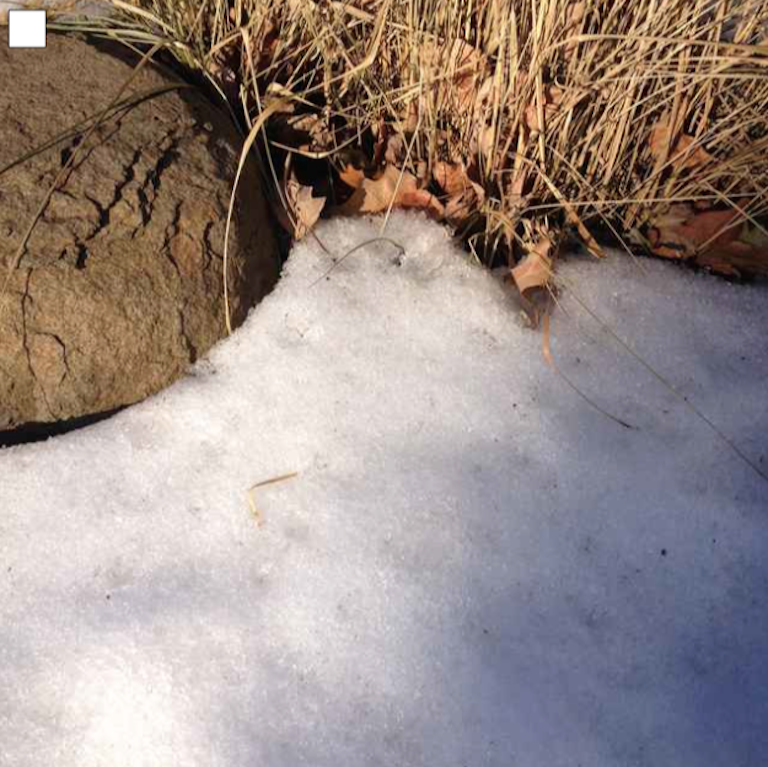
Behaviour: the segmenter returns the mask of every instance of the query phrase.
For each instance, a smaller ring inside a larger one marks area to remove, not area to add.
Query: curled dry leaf
[[[648,234],[652,252],[662,257],[678,259],[692,259],[699,265],[727,275],[752,274],[768,274],[768,236],[757,227],[750,226],[738,210],[716,210],[698,211],[692,205],[673,205],[668,212],[653,219]]]
[[[288,176],[283,185],[283,194],[288,210],[280,205],[276,206],[276,215],[281,226],[292,235],[295,240],[301,240],[314,227],[322,212],[326,201],[325,197],[312,197],[312,187],[300,183],[291,169]]]
[[[412,56],[403,58],[398,78],[412,89],[415,96],[401,107],[399,129],[408,134],[414,133],[426,114],[432,125],[434,116],[445,115],[451,123],[468,120],[473,125],[468,132],[477,144],[477,136],[486,123],[487,102],[492,97],[494,80],[490,73],[487,56],[470,44],[460,39],[450,41],[424,40],[420,45],[412,47]],[[396,160],[397,147],[391,147],[386,158],[388,162],[402,162],[402,157]],[[448,133],[441,135],[438,131],[437,138],[447,141]]]
[[[420,188],[416,176],[393,165],[387,165],[382,173],[374,179],[363,178],[347,202],[337,208],[337,213],[344,215],[354,215],[383,212],[391,208],[415,208],[424,210],[435,218],[440,219],[444,218],[444,207],[428,190]]]
[[[454,90],[451,95],[453,104],[457,110],[465,110],[473,107],[477,98],[487,68],[485,57],[473,47],[461,41],[456,41],[451,49],[450,70],[453,75]]]
[[[397,133],[390,136],[387,141],[384,156],[386,163],[395,165],[402,163],[405,157],[405,142],[402,134]]]
[[[292,91],[279,83],[273,81],[267,88],[263,101],[263,105],[265,109],[273,104],[277,105],[273,110],[273,114],[294,114],[296,109]]]
[[[657,162],[667,162],[676,170],[691,170],[702,166],[713,160],[712,155],[705,151],[696,138],[687,134],[680,135],[674,142],[674,146],[670,148],[670,128],[666,122],[662,122],[653,128],[649,140],[650,150],[653,157]]]
[[[467,195],[460,195],[453,197],[446,201],[445,206],[445,218],[448,223],[457,228],[462,227],[477,209],[476,201],[471,192]]]
[[[470,141],[470,154],[482,156],[487,167],[493,167],[493,160],[495,153],[497,138],[497,132],[493,125],[479,124],[473,131]]]
[[[383,71],[384,79],[396,78],[409,86],[418,86],[424,95],[404,104],[400,116],[406,132],[413,132],[419,112],[425,106],[424,99],[429,98],[434,108],[446,109],[449,114],[458,115],[471,111],[478,98],[481,86],[488,78],[488,66],[487,57],[475,47],[461,39],[447,40],[424,39],[420,44],[410,48],[411,56],[405,56],[396,63],[384,56],[379,63]]]
[[[497,92],[498,81],[494,75],[489,75],[477,90],[473,109],[465,111],[468,117],[466,132],[469,151],[461,150],[461,157],[482,157],[485,165],[488,169],[499,167],[503,162],[501,148],[505,139],[500,130],[501,122],[497,119],[499,114],[494,110],[495,96],[502,97]],[[456,159],[456,147],[449,147],[450,154]]]
[[[549,282],[552,275],[552,254],[554,243],[549,237],[544,236],[528,248],[528,254],[511,270],[513,278],[521,294],[525,293],[535,288],[544,288]]]
[[[448,196],[445,206],[445,219],[454,226],[461,226],[473,212],[480,208],[485,200],[485,191],[483,187],[471,179],[463,163],[436,162],[433,169],[433,178]]]
[[[654,253],[668,258],[683,259],[695,257],[703,246],[708,245],[712,248],[722,247],[738,238],[740,228],[733,226],[740,214],[736,211],[725,210],[697,212],[690,204],[673,205],[669,211],[652,219],[648,238]]]
[[[483,187],[475,182],[469,177],[468,172],[463,163],[451,163],[439,161],[434,164],[433,171],[433,177],[438,184],[448,195],[452,196],[464,193],[470,190],[474,190],[482,200],[484,197],[484,192]]]
[[[696,263],[700,266],[725,275],[739,276],[747,274],[754,275],[768,275],[768,238],[764,239],[761,244],[750,241],[749,236],[743,234],[740,238],[732,241],[721,247],[708,249],[696,256]]]
[[[366,177],[363,171],[351,163],[347,163],[339,173],[340,179],[348,186],[354,189],[357,189],[361,187]]]
[[[524,118],[526,126],[532,133],[541,133],[546,127],[546,126],[561,107],[565,97],[565,91],[560,87],[553,85],[548,85],[543,88],[544,102],[544,121],[545,125],[542,125],[539,116],[536,99],[534,96],[524,111]]]

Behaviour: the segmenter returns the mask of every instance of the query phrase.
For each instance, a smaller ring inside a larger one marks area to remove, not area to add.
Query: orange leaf
[[[297,240],[301,239],[314,227],[322,212],[326,201],[325,197],[313,198],[311,186],[302,185],[291,171],[290,176],[283,186],[283,192],[288,211],[281,206],[276,206],[276,212],[279,223]]]
[[[519,290],[522,294],[534,288],[547,286],[552,274],[552,261],[551,252],[554,244],[548,237],[544,237],[534,245],[529,247],[529,252],[512,270],[512,275]]]
[[[695,137],[685,134],[679,136],[667,155],[667,150],[670,139],[670,127],[663,123],[656,126],[652,131],[649,141],[651,153],[655,160],[660,161],[666,160],[677,170],[687,170],[696,168],[706,164],[714,159],[711,155],[702,148]]]
[[[710,249],[696,256],[696,263],[700,266],[722,274],[737,276],[741,274],[757,274],[768,275],[768,245],[760,246],[738,239],[716,249]]]
[[[709,249],[722,248],[739,237],[740,227],[731,225],[741,216],[736,210],[711,210],[697,213],[690,205],[678,205],[672,207],[668,213],[653,220],[649,236],[652,250],[655,254],[671,258],[689,258],[697,256],[701,248],[705,246]]]
[[[565,91],[557,86],[548,85],[543,88],[544,112],[544,119],[546,124],[554,116],[563,103],[565,95]],[[524,120],[525,124],[531,132],[540,132],[545,128],[541,124],[538,111],[537,102],[534,97],[529,103],[524,112]]]
[[[357,190],[362,184],[365,179],[365,175],[363,171],[355,167],[349,162],[339,174],[342,181],[350,187]]]
[[[485,199],[485,189],[470,178],[463,164],[453,164],[445,162],[436,162],[433,168],[433,177],[440,187],[450,196],[445,205],[445,217],[453,226],[461,226],[472,212],[478,209],[483,203]]]
[[[336,210],[343,215],[351,215],[383,212],[391,207],[424,209],[436,218],[443,219],[444,209],[441,203],[427,190],[419,188],[417,178],[408,171],[401,172],[395,165],[387,165],[381,175],[375,179],[364,178],[349,200]]]
[[[446,162],[439,161],[434,164],[433,171],[433,176],[435,180],[447,194],[452,195],[463,192],[469,185],[469,179],[467,179],[463,169],[460,164],[450,164]]]
[[[668,213],[653,219],[649,237],[652,253],[669,258],[683,259],[692,258],[699,265],[724,274],[736,275],[741,273],[768,274],[768,238],[760,229],[750,227],[747,222],[741,221],[741,214],[734,210],[710,210],[701,212],[689,205],[678,205],[672,207]]]
[[[481,185],[473,181],[469,176],[466,169],[462,163],[451,164],[446,162],[439,161],[434,164],[433,171],[433,177],[438,184],[448,195],[452,196],[469,192],[473,192],[477,197],[480,202],[484,201],[485,195],[485,191]]]
[[[478,210],[477,198],[471,193],[459,194],[450,198],[445,205],[445,218],[453,227],[460,227],[465,223],[472,213]]]

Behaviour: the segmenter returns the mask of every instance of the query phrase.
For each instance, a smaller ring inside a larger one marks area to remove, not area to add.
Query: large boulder
[[[222,279],[226,214],[242,142],[230,118],[194,89],[152,64],[142,68],[120,99],[120,106],[97,128],[44,209],[17,264],[13,256],[55,178],[80,143],[91,119],[101,113],[132,74],[136,57],[49,32],[47,49],[9,49],[5,30],[0,31],[0,387],[0,432],[28,423],[69,420],[131,404],[169,385],[226,333]],[[242,322],[250,308],[271,289],[280,271],[277,246],[256,163],[246,165],[229,240],[228,285],[233,326]]]

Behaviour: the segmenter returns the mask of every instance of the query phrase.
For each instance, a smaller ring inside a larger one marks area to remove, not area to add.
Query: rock
[[[69,19],[86,16],[93,18],[113,15],[114,7],[104,0],[37,0],[32,7],[45,9],[48,14],[48,21],[55,20]],[[0,0],[0,25],[7,25],[9,10],[23,9],[31,7],[28,0]]]
[[[101,113],[131,75],[136,61],[123,51],[49,32],[47,49],[8,49],[6,30],[0,30],[0,317],[0,432],[28,423],[69,420],[134,403],[170,384],[226,333],[222,283],[225,221],[242,141],[228,116],[193,88],[154,65],[144,67],[121,98],[122,106],[97,128],[39,218],[17,267],[13,256],[54,179],[84,136],[84,122]],[[280,273],[277,245],[255,162],[246,165],[230,235],[228,281],[233,326],[242,323],[249,309],[271,289]]]

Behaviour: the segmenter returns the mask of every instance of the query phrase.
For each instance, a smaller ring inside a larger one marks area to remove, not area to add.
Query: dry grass
[[[558,243],[571,231],[597,256],[606,234],[626,247],[684,259],[730,274],[768,274],[768,0],[349,0],[102,0],[116,15],[66,23],[70,27],[120,39],[149,57],[154,49],[167,48],[184,66],[201,71],[228,105],[247,135],[241,164],[250,148],[259,150],[272,179],[276,207],[284,206],[289,228],[308,210],[344,211],[389,210],[394,204],[420,207],[452,225],[485,263],[507,262],[524,298],[551,290],[552,262]],[[649,371],[727,446],[765,480],[768,475],[702,412],[642,358],[573,293],[584,310],[621,348]],[[543,351],[550,362],[548,318],[545,314]],[[566,379],[593,407],[624,426],[629,425],[607,413]]]
[[[666,255],[695,256],[745,224],[768,239],[763,223],[768,205],[768,0],[350,0],[102,0],[119,12],[115,20],[93,24],[136,44],[163,43],[184,65],[202,70],[250,129],[269,106],[281,102],[263,122],[271,168],[279,188],[287,157],[331,207],[339,193],[338,173],[352,165],[372,177],[387,162],[410,174],[443,205],[444,216],[487,264],[504,257],[511,263],[574,230],[596,255],[601,247],[593,236],[609,234],[625,247],[667,249]],[[710,210],[735,211],[716,227],[681,236],[680,219]],[[479,185],[461,196],[444,181],[446,168]],[[768,263],[748,251],[737,268],[746,271],[768,271]]]

